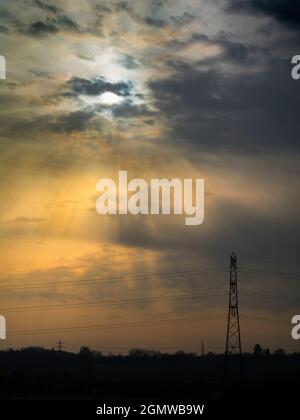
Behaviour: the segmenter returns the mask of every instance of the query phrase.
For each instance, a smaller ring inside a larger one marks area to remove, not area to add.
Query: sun
[[[99,98],[99,103],[103,104],[104,105],[116,105],[122,103],[124,100],[124,98],[112,92],[104,92]]]
[[[121,96],[109,91],[105,92],[100,95],[91,96],[87,95],[82,95],[80,96],[81,100],[83,100],[85,104],[93,106],[97,105],[101,104],[99,105],[111,106],[120,104],[124,101],[124,97]]]

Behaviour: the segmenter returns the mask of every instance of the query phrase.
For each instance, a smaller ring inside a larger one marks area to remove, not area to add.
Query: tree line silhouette
[[[30,347],[17,350],[10,349],[0,352],[0,398],[58,398],[62,399],[77,398],[89,399],[98,398],[106,399],[121,398],[147,399],[152,398],[190,398],[220,399],[225,397],[220,386],[223,360],[223,355],[210,352],[205,355],[180,351],[173,354],[144,349],[131,349],[127,355],[115,354],[104,355],[99,351],[94,351],[87,347],[82,347],[78,353],[45,349],[40,347]],[[300,384],[300,353],[288,354],[281,348],[272,352],[268,349],[263,349],[260,344],[256,344],[252,353],[243,353],[247,381],[241,385],[235,376],[236,362],[233,356],[230,369],[232,380],[228,389],[235,389],[235,398],[273,398],[277,395],[287,399],[293,398]]]

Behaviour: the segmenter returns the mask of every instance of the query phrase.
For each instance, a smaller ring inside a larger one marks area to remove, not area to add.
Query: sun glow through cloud
[[[97,104],[109,106],[121,104],[124,100],[124,98],[112,92],[106,92],[102,94],[95,96],[81,95],[80,97],[83,101],[84,102],[89,105],[99,105]]]
[[[99,101],[101,104],[108,105],[116,105],[122,103],[124,99],[122,97],[111,92],[105,92],[100,96]]]

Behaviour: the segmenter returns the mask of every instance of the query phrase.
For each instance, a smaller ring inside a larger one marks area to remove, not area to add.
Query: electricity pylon
[[[237,255],[233,252],[230,257],[230,276],[229,299],[228,319],[227,326],[227,331],[225,352],[224,359],[223,376],[222,381],[225,386],[228,379],[229,358],[235,359],[239,362],[240,378],[242,383],[244,379],[244,370],[242,354],[241,343],[240,325],[239,316],[238,294],[237,271]]]
[[[59,340],[56,344],[58,345],[58,351],[62,351],[63,349],[63,344],[64,344],[60,338]]]

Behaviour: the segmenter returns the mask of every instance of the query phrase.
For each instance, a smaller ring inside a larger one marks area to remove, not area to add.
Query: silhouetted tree
[[[269,348],[267,348],[263,350],[263,356],[266,357],[270,357],[271,353]]]
[[[255,344],[253,351],[253,357],[255,357],[256,358],[261,356],[262,354],[263,349],[262,348],[260,344]]]
[[[85,360],[92,360],[94,357],[94,353],[87,347],[84,346],[80,348],[79,354],[80,358],[84,359]]]
[[[156,357],[161,355],[161,353],[157,351],[153,350],[141,349],[131,349],[129,352],[129,356],[132,357]]]

